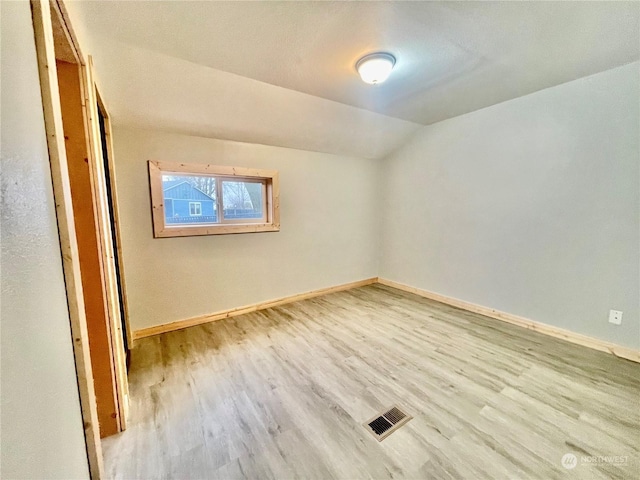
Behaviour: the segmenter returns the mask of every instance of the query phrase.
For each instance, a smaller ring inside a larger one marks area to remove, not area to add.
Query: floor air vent
[[[404,412],[397,406],[394,406],[383,413],[374,417],[365,423],[365,426],[378,441],[381,441],[403,425],[409,421],[412,417]]]

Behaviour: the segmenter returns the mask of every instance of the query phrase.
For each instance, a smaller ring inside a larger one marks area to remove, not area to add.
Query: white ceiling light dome
[[[383,52],[377,52],[365,56],[358,60],[356,64],[356,69],[364,82],[370,84],[378,84],[384,82],[389,76],[396,62],[396,58],[391,54]]]

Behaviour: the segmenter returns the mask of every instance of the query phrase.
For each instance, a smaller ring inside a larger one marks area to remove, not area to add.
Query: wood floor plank
[[[119,479],[230,479],[239,478],[380,479],[388,478],[485,479],[640,478],[640,365],[378,284],[283,305],[137,341],[133,350],[130,377],[131,412],[129,430],[104,440],[106,475]],[[414,418],[382,442],[377,442],[361,424],[393,403],[403,406]],[[560,461],[565,453],[577,455],[577,468],[566,470]]]

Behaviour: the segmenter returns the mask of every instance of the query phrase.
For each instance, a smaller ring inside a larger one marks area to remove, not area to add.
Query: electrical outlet
[[[617,325],[621,325],[622,321],[623,312],[622,311],[610,310],[609,319],[609,323],[610,323]]]

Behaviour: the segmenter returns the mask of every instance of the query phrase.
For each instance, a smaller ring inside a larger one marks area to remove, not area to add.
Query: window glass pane
[[[165,220],[166,226],[201,224],[214,224],[218,222],[216,198],[216,178],[207,176],[162,174],[162,180]]]
[[[200,215],[202,215],[202,206],[201,202],[190,202],[189,205],[189,212],[191,216]]]
[[[263,210],[263,194],[264,184],[259,182],[241,181],[232,181],[222,180],[222,195],[225,220],[262,219],[264,215]]]

